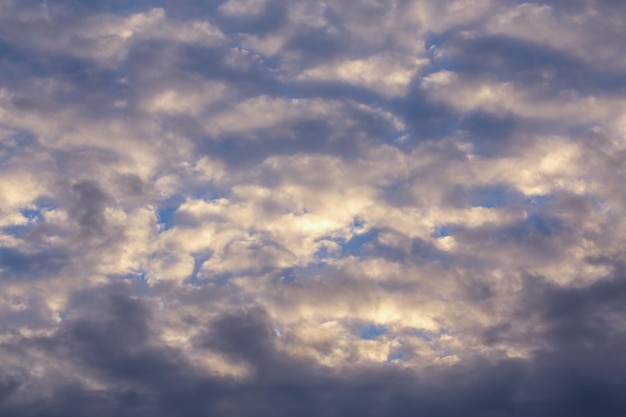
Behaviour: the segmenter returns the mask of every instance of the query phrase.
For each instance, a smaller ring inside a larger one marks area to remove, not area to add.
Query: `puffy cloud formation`
[[[626,3],[608,0],[547,0],[543,2],[480,0],[339,0],[327,3],[308,0],[149,1],[0,1],[0,414],[4,416],[317,416],[620,417],[626,414],[626,219],[626,47]]]

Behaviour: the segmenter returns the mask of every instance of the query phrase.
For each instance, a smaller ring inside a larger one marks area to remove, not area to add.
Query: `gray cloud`
[[[0,2],[0,140],[0,414],[8,416],[238,416],[242,415],[554,417],[623,416],[624,404],[624,245],[626,236],[623,156],[625,151],[623,5],[615,0],[524,2],[463,1],[313,2],[230,0],[207,4],[189,0],[173,2]]]
[[[58,355],[70,356],[85,367],[83,372],[100,374],[113,384],[106,390],[89,391],[78,385],[63,386],[49,399],[41,399],[25,405],[11,400],[27,382],[13,379],[3,383],[5,398],[3,415],[77,415],[88,410],[97,416],[116,414],[134,416],[148,412],[157,415],[227,414],[232,415],[254,412],[262,416],[296,412],[306,415],[375,415],[390,411],[397,415],[413,415],[418,412],[444,416],[466,411],[471,415],[563,415],[586,416],[595,413],[611,416],[618,416],[624,406],[619,394],[625,382],[619,376],[625,365],[613,339],[590,346],[558,338],[555,344],[539,352],[533,362],[511,359],[494,362],[475,360],[446,369],[430,368],[419,374],[394,366],[339,371],[318,367],[309,362],[291,359],[276,350],[269,317],[261,310],[253,309],[219,317],[196,342],[204,349],[217,349],[253,365],[256,371],[252,377],[240,380],[203,375],[183,360],[181,353],[158,345],[151,335],[150,310],[142,301],[130,298],[123,287],[112,287],[81,295],[81,306],[55,335],[26,344],[27,349],[43,348]],[[539,301],[529,293],[528,302],[533,303],[532,311],[541,312],[559,321],[557,317],[579,307],[586,313],[597,314],[599,308],[609,314],[624,310],[600,295],[609,289],[605,286],[623,285],[612,282],[599,285],[582,297],[569,290],[554,290]],[[601,324],[590,322],[590,327],[604,335]],[[572,302],[569,297],[580,297],[580,301]],[[621,294],[609,298],[619,300]]]

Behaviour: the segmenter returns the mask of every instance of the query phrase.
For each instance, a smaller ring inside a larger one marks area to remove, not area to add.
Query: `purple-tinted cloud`
[[[283,416],[506,416],[573,417],[625,415],[624,286],[626,122],[623,29],[626,7],[619,1],[597,0],[532,2],[479,0],[332,2],[265,0],[112,2],[60,2],[0,0],[0,243],[0,414],[8,416]]]

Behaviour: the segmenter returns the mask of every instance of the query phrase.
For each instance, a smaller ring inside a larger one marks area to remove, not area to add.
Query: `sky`
[[[621,0],[211,0],[0,0],[0,414],[4,417],[289,417],[532,417],[623,417],[626,413],[626,65],[626,4]]]

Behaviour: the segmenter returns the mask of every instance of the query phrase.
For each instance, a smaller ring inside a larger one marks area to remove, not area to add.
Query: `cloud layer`
[[[206,4],[194,1],[85,2],[0,0],[0,282],[0,414],[8,416],[379,416],[560,417],[625,415],[626,280],[625,168],[626,144],[625,6],[620,1],[598,0],[528,2],[484,0],[344,1],[228,0]]]

